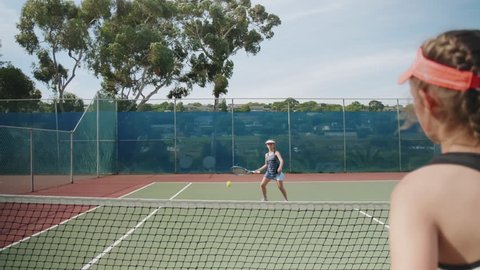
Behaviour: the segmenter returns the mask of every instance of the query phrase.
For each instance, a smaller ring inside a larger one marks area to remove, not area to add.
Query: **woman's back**
[[[392,269],[472,269],[480,269],[480,41],[480,30],[458,30],[446,32],[424,42],[417,52],[417,56],[413,64],[400,78],[400,83],[409,80],[411,93],[413,97],[413,108],[424,133],[435,143],[440,145],[443,154],[434,158],[431,163],[407,175],[395,188],[391,196],[390,225],[391,257]]]
[[[407,175],[397,186],[392,196],[392,203],[398,209],[405,209],[401,222],[391,221],[395,224],[403,224],[409,227],[407,231],[416,231],[420,234],[418,238],[428,237],[424,241],[437,241],[426,244],[432,244],[430,256],[439,256],[428,264],[435,264],[439,262],[443,269],[449,269],[453,266],[462,268],[453,269],[473,269],[470,264],[480,263],[480,168],[473,168],[469,166],[442,162],[423,167]],[[471,156],[469,160],[475,163],[480,167],[480,154],[465,154]],[[419,229],[429,227],[434,228],[430,231],[433,235],[428,236],[429,232]],[[419,257],[429,255],[418,253]],[[408,212],[412,208],[418,210]],[[408,237],[403,239],[408,242]]]
[[[438,208],[433,212],[434,218],[440,231],[438,247],[439,257],[439,262],[443,264],[454,265],[479,262],[480,256],[480,168],[472,168],[467,167],[455,164],[438,164],[425,167],[425,170],[429,170],[433,175],[432,181],[437,181],[438,193],[434,193],[435,199]],[[480,167],[480,154],[471,158]]]

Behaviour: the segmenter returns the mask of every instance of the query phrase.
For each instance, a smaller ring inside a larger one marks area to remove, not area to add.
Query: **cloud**
[[[250,81],[245,89],[235,89],[238,94],[234,97],[248,96],[267,97],[330,97],[334,98],[353,97],[393,97],[404,96],[397,90],[401,88],[394,83],[399,73],[408,66],[414,55],[413,51],[406,49],[404,50],[387,50],[349,58],[340,59],[335,62],[325,62],[314,65],[304,64],[302,68],[295,68],[285,69],[274,64],[270,66],[270,71],[267,78],[260,76]]]
[[[343,10],[355,3],[355,0],[337,0],[333,1],[329,0],[304,0],[300,1],[282,0],[253,0],[251,5],[259,4],[264,6],[268,12],[280,16],[282,23],[289,23],[317,15],[328,14],[337,11]]]
[[[367,55],[360,56],[353,58],[326,65],[322,64],[308,74],[309,79],[313,79],[316,84],[320,83],[336,81],[340,79],[355,78],[363,77],[366,75],[385,70],[385,69],[393,66],[397,66],[401,63],[408,63],[412,57],[412,52],[408,50],[404,50],[402,51],[389,51],[377,52]],[[407,67],[408,64],[404,66]]]
[[[340,10],[346,6],[346,2],[344,1],[330,1],[320,7],[312,9],[308,9],[293,13],[288,15],[284,17],[282,17],[282,21],[285,22],[290,22],[298,20],[305,19],[304,18],[327,13],[330,13],[337,10]]]

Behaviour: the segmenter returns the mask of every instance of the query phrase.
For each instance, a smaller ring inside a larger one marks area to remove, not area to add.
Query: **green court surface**
[[[257,201],[262,198],[259,183],[235,181],[236,177],[230,179],[233,182],[231,187],[227,187],[225,182],[166,183],[154,183],[124,197],[133,198],[166,199],[185,200],[228,200]],[[397,181],[380,181],[343,181],[321,182],[286,182],[285,185],[288,195],[290,201],[388,201],[392,190]],[[267,188],[269,200],[274,201],[284,201],[277,187],[275,182],[270,182]]]
[[[28,203],[2,210],[6,212],[42,212],[42,206],[47,210],[42,219],[56,224],[9,246],[0,248],[0,268],[5,269],[329,269],[389,269],[388,228],[388,198],[396,181],[320,182],[294,182],[285,184],[291,202],[284,202],[274,182],[269,184],[268,189],[271,202],[260,202],[260,184],[235,181],[231,187],[227,187],[224,182],[206,183],[152,183],[119,199],[99,199],[81,198],[71,201],[53,197],[41,199],[38,205]],[[52,221],[51,217],[59,214],[51,210],[59,208],[62,214],[72,210],[71,216],[60,221]],[[85,204],[91,206],[85,209],[78,207]],[[225,200],[221,204],[216,200]]]

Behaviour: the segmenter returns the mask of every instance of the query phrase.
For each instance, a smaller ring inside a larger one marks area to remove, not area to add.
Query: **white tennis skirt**
[[[279,175],[278,173],[274,180],[279,181],[283,181],[285,179],[285,175],[283,173],[282,171]]]

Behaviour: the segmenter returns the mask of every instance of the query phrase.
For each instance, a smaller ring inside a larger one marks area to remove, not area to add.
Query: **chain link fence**
[[[60,178],[62,183],[109,174],[182,173],[226,173],[234,165],[255,169],[264,164],[265,140],[274,139],[285,161],[284,170],[291,173],[380,172],[410,171],[426,163],[439,151],[438,147],[426,138],[419,125],[415,123],[404,129],[409,103],[407,99],[223,99],[216,102],[210,99],[152,100],[144,104],[129,100],[93,99],[79,110],[79,102],[64,103],[61,111],[57,101],[0,101],[0,175],[22,177],[31,182],[31,190],[36,189],[33,179],[44,176]],[[70,107],[64,104],[78,104]]]

